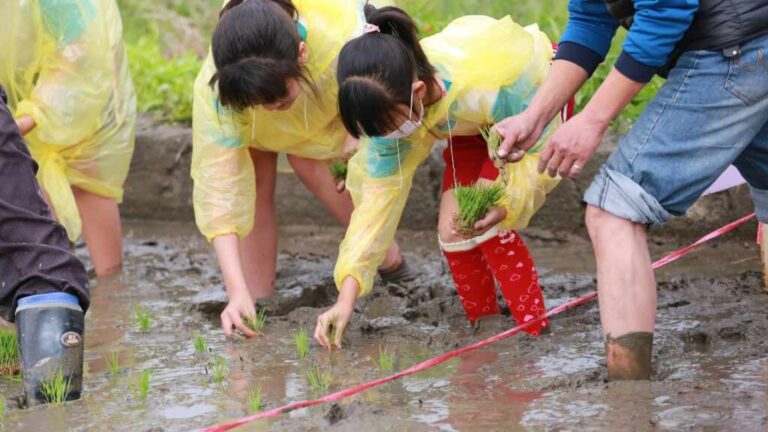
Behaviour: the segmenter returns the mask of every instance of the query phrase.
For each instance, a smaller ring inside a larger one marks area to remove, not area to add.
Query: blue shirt
[[[629,78],[639,82],[648,82],[659,68],[667,63],[671,54],[690,26],[699,7],[699,0],[634,0],[635,12],[634,21],[624,43],[622,52],[615,65],[616,69]],[[604,0],[571,0],[568,7],[569,13],[569,21],[561,40],[556,58],[573,62],[584,68],[590,75],[604,59],[620,23],[610,14]]]

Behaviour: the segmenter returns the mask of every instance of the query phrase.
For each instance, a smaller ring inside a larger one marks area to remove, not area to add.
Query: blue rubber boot
[[[64,293],[51,293],[25,297],[19,300],[15,315],[20,353],[21,367],[26,404],[28,406],[52,402],[43,389],[44,385],[51,382],[60,372],[68,386],[64,400],[74,400],[80,398],[82,387],[84,340],[84,314],[76,296]]]

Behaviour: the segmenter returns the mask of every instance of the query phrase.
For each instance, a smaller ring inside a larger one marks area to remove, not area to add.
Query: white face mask
[[[421,104],[421,108],[418,120],[414,121],[413,118],[413,91],[412,89],[410,100],[409,115],[409,119],[404,122],[395,130],[383,137],[386,139],[400,139],[405,138],[415,133],[422,125],[424,110],[423,103]]]

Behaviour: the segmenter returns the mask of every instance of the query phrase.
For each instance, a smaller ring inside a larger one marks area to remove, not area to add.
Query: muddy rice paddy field
[[[226,299],[212,252],[190,224],[128,223],[127,260],[123,277],[92,282],[93,302],[87,316],[85,398],[59,407],[15,408],[14,396],[21,394],[20,382],[5,378],[0,383],[6,402],[5,430],[44,431],[190,431],[250,414],[248,392],[260,387],[263,410],[324,394],[309,387],[305,371],[318,366],[329,379],[329,392],[383,376],[376,362],[382,349],[394,355],[394,372],[514,326],[509,316],[483,322],[477,332],[470,331],[431,232],[399,232],[410,263],[422,272],[419,280],[406,286],[376,286],[374,294],[360,303],[341,352],[325,353],[312,342],[309,357],[298,359],[293,337],[302,326],[313,332],[315,317],[336,298],[331,273],[340,229],[295,226],[282,229],[277,296],[264,303],[268,321],[260,339],[225,341],[218,318]],[[251,431],[338,431],[633,430],[768,431],[768,295],[763,291],[757,247],[743,235],[719,240],[659,272],[660,296],[652,382],[607,384],[597,308],[594,302],[554,317],[551,334],[536,338],[521,334],[447,362],[428,371],[377,387],[341,402],[292,412],[272,420],[259,421],[236,430]],[[538,263],[548,307],[556,306],[595,290],[589,241],[581,237],[530,229],[526,237]],[[684,244],[658,236],[652,248],[655,258]],[[137,304],[149,312],[149,330],[142,331],[134,316]],[[139,380],[148,372],[151,377],[146,398],[141,398]],[[117,357],[120,371],[110,373],[109,360]],[[204,342],[204,352],[197,352],[194,341],[199,336]]]

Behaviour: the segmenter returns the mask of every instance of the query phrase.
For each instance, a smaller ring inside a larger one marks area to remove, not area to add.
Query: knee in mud
[[[651,366],[653,337],[653,333],[645,332],[632,332],[617,337],[607,334],[605,345],[609,380],[649,380],[651,375]]]

